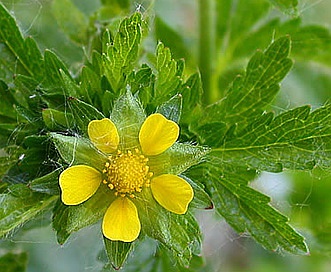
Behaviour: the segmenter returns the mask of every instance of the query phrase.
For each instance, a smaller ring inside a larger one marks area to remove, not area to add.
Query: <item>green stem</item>
[[[213,77],[213,73],[215,53],[214,49],[215,45],[215,32],[214,17],[215,0],[199,0],[199,60],[199,67],[201,75],[204,92],[203,102],[207,105],[212,103],[216,101],[218,97],[217,90],[214,85],[215,78]]]

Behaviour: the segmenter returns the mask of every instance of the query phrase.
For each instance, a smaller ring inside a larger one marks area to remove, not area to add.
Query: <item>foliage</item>
[[[98,191],[90,201],[74,207],[64,205],[59,199],[58,175],[71,163],[88,161],[99,169],[98,157],[89,157],[92,146],[87,139],[87,125],[92,120],[110,117],[126,124],[127,119],[135,120],[135,116],[130,116],[130,108],[142,108],[148,114],[158,112],[178,123],[181,129],[179,143],[163,158],[180,162],[180,169],[172,170],[181,173],[194,189],[194,198],[186,215],[178,216],[142,205],[140,209],[144,210],[141,220],[151,227],[133,243],[105,240],[104,270],[123,267],[129,271],[167,271],[171,268],[177,271],[197,271],[204,268],[201,253],[202,235],[193,211],[213,208],[236,232],[247,234],[267,250],[283,253],[310,254],[305,237],[291,225],[288,217],[271,205],[271,198],[250,185],[262,172],[305,171],[321,168],[328,178],[331,168],[331,107],[329,103],[312,110],[310,106],[300,106],[276,114],[269,110],[280,90],[280,84],[289,73],[295,60],[302,63],[309,61],[327,66],[331,65],[331,36],[326,28],[316,25],[303,25],[297,13],[297,0],[248,1],[200,0],[200,25],[203,29],[197,55],[185,41],[185,35],[176,31],[157,14],[154,22],[149,12],[134,11],[134,1],[102,1],[96,12],[88,16],[70,0],[60,0],[53,3],[52,10],[59,26],[71,42],[71,48],[85,48],[85,53],[80,55],[80,69],[74,68],[74,60],[67,57],[62,59],[57,49],[40,50],[43,45],[32,37],[23,35],[16,20],[4,4],[0,4],[0,146],[1,150],[0,165],[0,234],[5,240],[29,221],[38,220],[38,214],[52,210],[52,224],[60,244],[65,243],[72,233],[92,224],[99,223],[111,197],[103,191]],[[0,258],[0,267],[4,261],[4,271],[20,271],[27,263],[27,254],[8,252]],[[271,18],[270,11],[274,6],[286,14]],[[311,223],[316,236],[320,238],[318,228]],[[152,50],[147,42],[152,40],[156,46]],[[197,64],[201,72],[192,72]],[[210,16],[213,23],[209,24],[206,16]]]

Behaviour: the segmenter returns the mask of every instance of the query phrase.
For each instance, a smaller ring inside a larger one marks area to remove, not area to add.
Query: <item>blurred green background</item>
[[[331,272],[331,175],[321,169],[314,169],[311,173],[289,172],[278,174],[262,173],[259,179],[253,182],[252,186],[271,196],[273,205],[292,219],[290,223],[306,237],[311,251],[310,256],[302,256],[280,255],[266,251],[244,234],[237,234],[220,218],[211,211],[196,212],[204,236],[203,249],[206,265],[198,271],[223,271],[227,272],[248,271],[289,272],[293,271],[310,272]],[[0,243],[1,247],[9,247],[16,251],[25,250],[29,251],[28,272],[43,271],[48,272],[59,271],[64,272],[101,271],[103,266],[102,237],[99,226],[89,227],[73,235],[65,245],[57,245],[55,233],[49,224],[49,213],[39,215],[38,226],[30,231],[27,225],[7,241]],[[172,48],[175,58],[186,57],[186,72],[196,71],[198,63],[198,1],[188,0],[158,0],[154,1],[135,1],[136,9],[151,15],[151,23],[155,23],[159,29],[165,26],[173,31],[173,36],[165,37],[164,43]],[[81,67],[85,52],[78,44],[70,40],[61,30],[60,26],[52,12],[52,0],[11,0],[2,2],[17,19],[20,26],[25,35],[31,35],[38,43],[42,50],[47,48],[55,51],[66,63],[74,73]],[[310,62],[296,61],[291,72],[282,83],[281,92],[271,109],[276,112],[309,103],[314,108],[330,100],[331,94],[331,64],[325,65]],[[324,0],[299,0],[298,13],[304,25],[319,24],[331,30],[331,1]],[[84,14],[91,15],[102,6],[98,0],[75,0],[73,1]],[[130,257],[125,271],[130,271],[130,262],[143,260],[144,250],[152,250],[147,242]],[[145,50],[154,50],[157,39],[146,39]],[[179,33],[186,48],[181,48],[181,44],[173,42]],[[270,15],[288,18],[275,8]],[[240,64],[244,67],[250,56]]]

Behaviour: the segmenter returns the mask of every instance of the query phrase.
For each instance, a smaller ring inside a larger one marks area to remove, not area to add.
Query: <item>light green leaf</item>
[[[77,8],[71,0],[58,0],[54,1],[52,7],[54,16],[57,22],[64,32],[68,35],[70,39],[79,44],[85,45],[87,41],[87,31],[88,21],[84,14]]]
[[[156,66],[157,72],[155,85],[153,97],[152,101],[153,105],[157,105],[163,102],[167,101],[178,92],[179,87],[181,86],[182,82],[181,76],[182,76],[181,70],[179,66],[176,61],[172,58],[171,54],[170,49],[165,47],[162,43],[158,43],[156,55],[157,57],[156,62]]]
[[[29,182],[28,186],[32,191],[51,195],[59,195],[60,190],[59,189],[59,185],[58,181],[59,175],[62,169],[60,168],[59,168],[41,177],[34,179],[33,180]]]
[[[289,14],[294,15],[297,13],[297,9],[296,8],[298,4],[298,0],[269,0],[272,4],[279,8],[279,9],[285,13]]]
[[[108,46],[106,50],[103,55],[103,71],[109,82],[112,88],[113,92],[118,93],[123,86],[124,81],[126,76],[131,72],[134,65],[137,59],[138,53],[138,47],[140,43],[141,37],[141,29],[142,19],[140,13],[134,13],[130,18],[124,19],[121,23],[118,31],[115,36],[113,43],[108,42]]]

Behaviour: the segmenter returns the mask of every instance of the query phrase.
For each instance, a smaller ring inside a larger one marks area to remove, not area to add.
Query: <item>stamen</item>
[[[104,177],[103,183],[107,185],[111,190],[115,190],[114,194],[117,196],[134,198],[136,193],[141,192],[143,187],[150,187],[150,179],[153,175],[153,173],[149,171],[149,167],[147,164],[148,160],[145,156],[141,154],[139,149],[135,148],[133,151],[129,150],[123,152],[120,150],[117,151],[117,155],[112,155],[108,157],[108,161],[105,163],[103,171]]]

